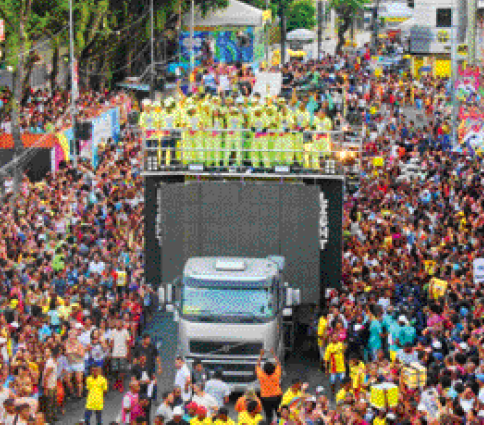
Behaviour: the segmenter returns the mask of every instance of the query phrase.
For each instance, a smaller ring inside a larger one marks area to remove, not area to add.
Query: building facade
[[[416,0],[413,19],[413,25],[410,31],[410,43],[409,48],[413,58],[413,70],[414,74],[418,74],[422,68],[429,70],[436,76],[450,76],[451,69],[450,58],[452,38],[455,37],[458,44],[465,43],[466,39],[467,15],[467,2],[458,0]],[[453,23],[453,7],[457,7],[455,14],[456,23]]]

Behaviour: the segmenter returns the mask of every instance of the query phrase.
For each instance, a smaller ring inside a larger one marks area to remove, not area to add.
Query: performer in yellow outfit
[[[196,149],[199,147],[199,141],[202,136],[201,128],[203,124],[200,116],[197,112],[197,107],[193,104],[188,106],[184,124],[189,129],[183,132],[183,164],[191,164],[199,161]]]
[[[167,129],[167,130],[163,132],[163,138],[161,144],[162,151],[160,154],[160,161],[166,163],[166,165],[170,165],[172,160],[175,158],[176,138],[174,131],[175,129],[180,127],[180,115],[175,106],[175,102],[173,98],[167,98],[164,103],[165,108],[161,115],[161,127]]]
[[[203,130],[201,134],[201,138],[197,140],[198,148],[203,150],[198,151],[196,156],[198,163],[213,164],[214,160],[214,145],[211,131],[207,131]],[[212,123],[212,108],[207,98],[207,100],[202,103],[201,108],[201,112],[200,116],[201,120],[201,125],[202,129],[207,129],[211,127]]]
[[[313,126],[314,131],[321,132],[314,134],[312,138],[313,142],[311,147],[309,160],[307,166],[314,169],[320,169],[320,157],[329,155],[331,148],[331,133],[324,133],[332,130],[332,121],[321,108],[314,119]]]
[[[226,152],[224,152],[224,165],[228,166],[231,155],[233,151],[235,151],[236,163],[239,167],[242,163],[242,157],[243,135],[241,131],[230,131],[226,135]],[[244,121],[243,117],[240,113],[236,107],[232,106],[227,120],[227,127],[229,130],[233,129],[234,130],[240,129],[243,127]]]
[[[297,162],[302,165],[303,163],[302,159],[304,155],[302,155],[304,144],[304,136],[303,131],[309,127],[310,121],[310,114],[306,109],[304,103],[300,102],[299,105],[293,114],[293,130],[298,131],[292,135],[292,149],[296,151],[294,156],[296,161]]]
[[[275,163],[280,163],[280,151],[276,153],[275,151],[276,141],[278,134],[275,130],[278,130],[279,127],[277,110],[269,98],[265,107],[265,124],[268,131],[267,141],[266,144],[266,149],[269,151],[262,152],[262,156],[264,163],[265,168],[269,168]]]
[[[262,114],[262,110],[259,106],[255,106],[253,110],[253,114],[251,116],[251,120],[250,125],[252,128],[254,135],[251,148],[255,150],[250,152],[250,157],[253,167],[258,168],[262,166],[262,152],[259,152],[266,146],[265,140],[267,136],[265,130],[265,122]]]
[[[212,144],[214,150],[213,154],[215,166],[220,166],[222,158],[226,158],[224,154],[223,156],[221,151],[224,147],[224,140],[226,136],[225,132],[219,132],[215,131],[211,133],[213,141]],[[225,115],[218,109],[214,109],[213,116],[213,124],[212,128],[216,130],[219,129],[221,130],[226,129]]]
[[[279,150],[280,154],[279,158],[281,163],[285,165],[289,165],[292,163],[292,159],[293,153],[287,151],[292,150],[292,134],[289,132],[292,128],[293,119],[292,112],[288,107],[286,103],[285,99],[281,98],[278,101],[279,109],[278,113],[279,121],[279,129],[282,130],[278,135],[278,136],[275,140],[275,144],[274,148],[276,151]]]

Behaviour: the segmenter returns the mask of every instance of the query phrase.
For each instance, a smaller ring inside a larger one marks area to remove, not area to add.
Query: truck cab
[[[175,315],[178,322],[178,354],[183,355],[189,364],[199,359],[210,373],[219,370],[223,373],[225,382],[231,386],[232,391],[243,391],[248,387],[257,387],[255,368],[261,349],[267,352],[273,350],[282,361],[284,354],[284,318],[292,313],[292,306],[300,302],[299,290],[291,290],[284,281],[285,258],[278,256],[269,256],[265,258],[219,257],[192,257],[186,262],[183,272],[183,276],[175,281]]]

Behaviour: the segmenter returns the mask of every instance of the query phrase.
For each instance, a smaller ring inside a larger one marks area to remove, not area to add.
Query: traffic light
[[[407,6],[411,8],[414,8],[415,6],[415,4],[414,0],[407,0]]]

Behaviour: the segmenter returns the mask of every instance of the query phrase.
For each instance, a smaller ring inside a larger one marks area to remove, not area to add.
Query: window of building
[[[438,8],[436,12],[436,27],[439,28],[450,28],[452,25],[452,9],[450,8]]]

